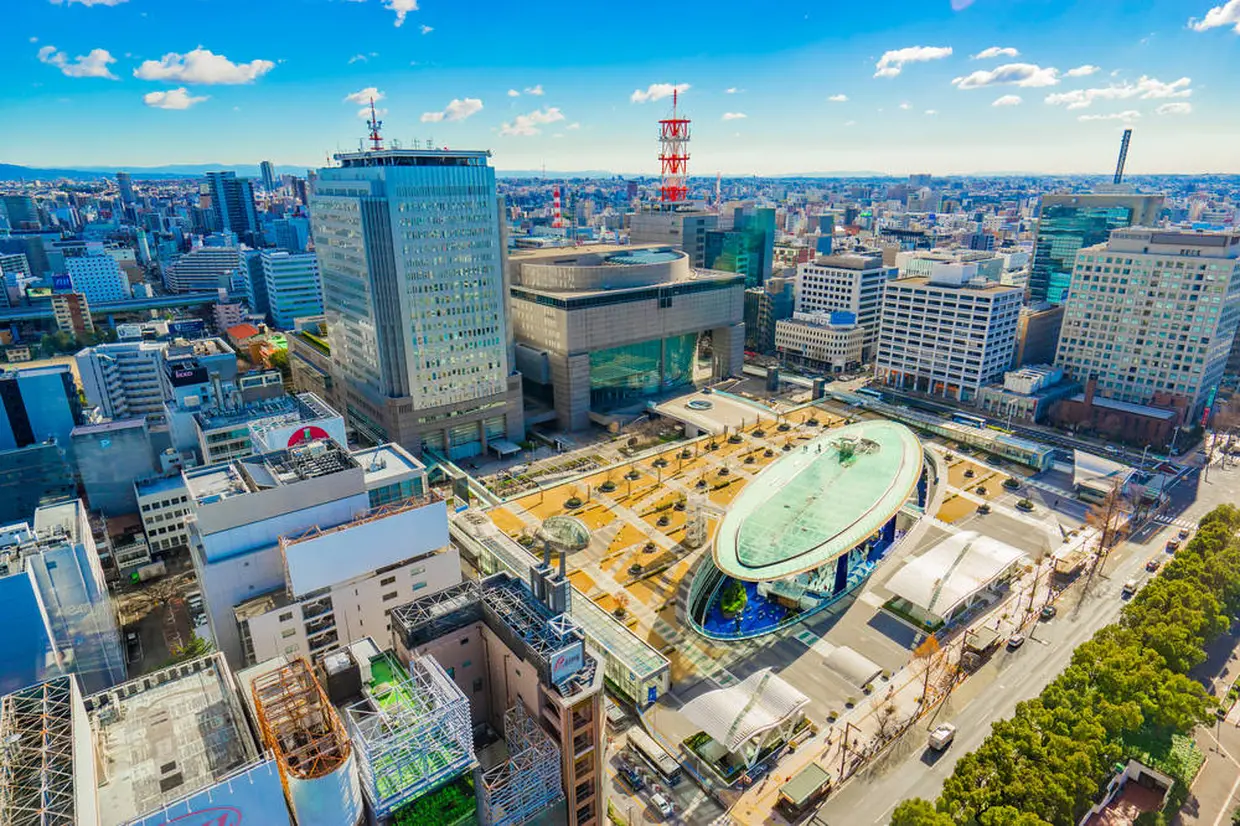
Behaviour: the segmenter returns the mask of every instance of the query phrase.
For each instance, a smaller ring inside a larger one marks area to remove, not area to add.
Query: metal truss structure
[[[415,658],[408,673],[390,656],[383,655],[393,677],[385,686],[372,688],[365,699],[345,709],[347,726],[357,753],[363,788],[372,808],[380,818],[386,817],[416,798],[473,769],[477,764],[474,752],[469,700],[435,661],[429,658]]]
[[[256,679],[252,687],[263,741],[274,751],[286,795],[290,800],[289,776],[299,780],[312,780],[327,776],[341,767],[349,758],[351,751],[348,733],[316,678],[310,665],[304,657]]]
[[[77,823],[74,788],[73,678],[65,676],[6,695],[0,701],[0,818],[6,826],[73,826]]]
[[[523,706],[519,704],[506,711],[504,720],[505,738],[510,756],[508,760],[482,773],[479,791],[482,801],[480,821],[485,826],[518,826],[564,798],[559,749],[537,723],[528,716]]]

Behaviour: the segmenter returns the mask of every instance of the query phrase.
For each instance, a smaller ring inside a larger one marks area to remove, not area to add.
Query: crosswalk
[[[1169,526],[1192,530],[1196,528],[1196,523],[1189,519],[1182,517],[1177,517],[1173,518],[1165,515],[1154,515],[1153,520],[1161,524]]]

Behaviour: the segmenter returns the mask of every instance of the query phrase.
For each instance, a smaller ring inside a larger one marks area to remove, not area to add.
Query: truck
[[[944,723],[937,726],[930,734],[928,743],[930,748],[936,751],[941,751],[945,749],[953,742],[957,727],[950,723]]]
[[[136,576],[138,582],[145,582],[162,576],[166,574],[166,567],[164,561],[157,561],[146,564],[140,567],[135,570],[133,575]]]
[[[1069,579],[1077,575],[1085,566],[1087,559],[1087,553],[1079,546],[1074,547],[1062,548],[1053,554],[1054,566],[1054,575],[1062,579]]]

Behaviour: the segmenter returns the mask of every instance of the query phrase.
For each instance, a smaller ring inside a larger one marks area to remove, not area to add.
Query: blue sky
[[[655,120],[669,109],[668,87],[687,84],[681,104],[693,122],[691,174],[765,174],[849,170],[952,173],[999,171],[1108,172],[1123,125],[1135,126],[1131,173],[1240,171],[1240,109],[1235,100],[1240,66],[1240,0],[874,0],[865,3],[713,0],[540,3],[475,0],[10,0],[0,26],[0,161],[44,166],[127,165],[210,162],[320,165],[328,152],[356,147],[365,126],[349,96],[370,88],[380,91],[386,136],[466,148],[490,148],[499,169],[604,170],[655,174]]]

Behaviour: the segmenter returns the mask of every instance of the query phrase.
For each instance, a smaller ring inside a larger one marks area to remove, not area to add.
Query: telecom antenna
[[[371,143],[371,151],[377,151],[383,148],[381,133],[382,122],[378,120],[373,96],[370,100],[370,118],[367,123],[369,130],[369,139]]]
[[[1123,181],[1124,172],[1132,133],[1132,128],[1126,128],[1123,133],[1117,165],[1113,181],[1114,185],[1120,185]]]
[[[661,173],[660,200],[665,203],[681,203],[687,199],[687,165],[689,160],[688,145],[690,138],[690,119],[681,117],[678,111],[678,90],[674,90],[671,117],[660,120],[660,153]]]

